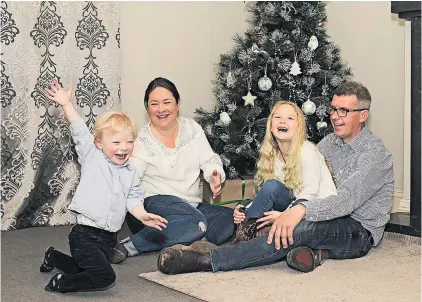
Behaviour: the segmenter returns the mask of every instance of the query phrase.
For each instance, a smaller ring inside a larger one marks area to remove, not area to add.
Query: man
[[[335,132],[327,136],[318,144],[318,148],[332,165],[338,193],[312,202],[304,201],[282,213],[273,224],[267,236],[256,237],[251,240],[234,245],[217,248],[208,253],[201,253],[191,250],[166,249],[161,252],[158,262],[158,268],[162,273],[173,274],[200,271],[225,271],[270,264],[285,259],[289,267],[304,272],[311,271],[326,259],[343,259],[358,258],[366,255],[372,247],[378,245],[382,238],[385,226],[388,221],[393,199],[394,177],[392,156],[386,149],[381,139],[372,134],[365,123],[368,118],[371,101],[371,96],[367,88],[356,82],[348,82],[339,86],[336,90],[328,111]]]

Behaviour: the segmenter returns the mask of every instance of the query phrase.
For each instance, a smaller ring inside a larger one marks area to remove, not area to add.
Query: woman
[[[275,105],[267,121],[266,134],[260,150],[260,157],[257,164],[257,172],[255,178],[255,186],[259,190],[255,199],[246,210],[246,215],[237,208],[234,214],[234,220],[239,226],[234,243],[250,240],[255,237],[257,229],[272,223],[289,207],[304,201],[310,201],[336,194],[336,188],[330,173],[326,165],[323,157],[314,145],[306,140],[306,131],[303,113],[295,103],[282,101]],[[171,274],[198,271],[212,271],[210,254],[191,253],[191,251],[179,251],[170,248],[162,251],[159,256],[158,263],[158,268],[162,273]],[[239,259],[224,258],[227,263],[231,264]],[[237,245],[226,247],[212,251],[217,252],[226,248],[236,249]],[[262,255],[262,261],[266,261],[266,256]],[[328,257],[325,252],[321,257]],[[250,266],[258,265],[257,263]]]
[[[273,222],[287,208],[305,200],[312,201],[316,199],[336,194],[335,185],[323,157],[314,144],[306,140],[306,127],[303,113],[295,103],[280,101],[273,108],[267,123],[266,133],[263,144],[260,150],[260,157],[257,164],[257,172],[255,176],[255,188],[258,192],[254,201],[248,205],[246,211],[239,206],[234,211],[234,221],[238,226],[234,243],[251,239],[255,236],[256,230]]]
[[[141,181],[141,187],[147,192],[144,204],[146,211],[161,216],[168,221],[167,227],[161,231],[141,225],[129,213],[127,218],[129,227],[134,235],[117,244],[113,251],[111,263],[119,263],[125,260],[127,256],[132,256],[147,252],[156,251],[177,244],[190,244],[195,241],[205,238],[210,243],[218,245],[228,240],[234,232],[233,209],[202,203],[200,196],[199,178],[201,169],[204,177],[209,184],[215,198],[221,192],[221,184],[226,179],[221,160],[212,150],[201,126],[190,118],[178,117],[180,106],[180,97],[176,87],[172,82],[164,78],[155,78],[148,86],[145,92],[144,103],[150,117],[150,122],[141,129],[130,163],[139,170]]]

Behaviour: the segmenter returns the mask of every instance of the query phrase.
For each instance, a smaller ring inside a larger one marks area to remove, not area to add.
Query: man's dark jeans
[[[63,280],[64,286],[59,292],[86,291],[100,289],[105,289],[115,282],[116,276],[114,271],[109,262],[111,251],[117,241],[117,234],[93,227],[81,225],[75,225],[69,234],[69,244],[72,257],[55,250],[51,257],[50,264],[63,272]]]
[[[320,249],[329,250],[329,259],[343,259],[358,258],[367,254],[371,248],[373,243],[371,234],[357,221],[347,216],[331,220],[316,222],[311,222],[303,220],[297,225],[293,233],[294,243],[286,248],[281,247],[280,251],[275,249],[274,240],[271,244],[267,244],[267,240],[268,234],[235,245],[220,247],[211,251],[212,265],[213,271],[225,271],[241,269],[249,267],[266,265],[280,261],[285,260],[287,253],[294,248],[300,246],[306,246],[312,249]]]

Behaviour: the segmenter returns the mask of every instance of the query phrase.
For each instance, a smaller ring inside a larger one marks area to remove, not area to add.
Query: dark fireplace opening
[[[421,2],[417,1],[391,1],[391,12],[398,15],[399,19],[404,19],[411,22],[411,148],[410,161],[411,165],[410,174],[410,213],[393,213],[389,222],[386,227],[386,231],[421,237],[421,190],[422,186],[421,179],[421,159],[422,155],[421,150]]]

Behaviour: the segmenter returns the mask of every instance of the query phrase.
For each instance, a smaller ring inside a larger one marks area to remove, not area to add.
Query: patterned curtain
[[[71,224],[75,222],[74,215],[67,210],[79,180],[80,172],[68,124],[60,107],[47,99],[44,95],[44,90],[51,81],[56,80],[65,87],[72,82],[74,91],[73,103],[92,131],[96,118],[104,112],[120,108],[120,10],[118,2],[55,2],[51,1],[35,2],[22,2],[8,1],[1,3],[1,168],[1,230],[11,230],[29,227]]]

